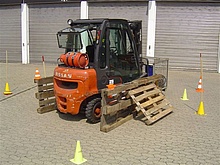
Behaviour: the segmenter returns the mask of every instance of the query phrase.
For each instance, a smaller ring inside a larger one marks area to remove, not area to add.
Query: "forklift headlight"
[[[71,25],[73,24],[73,20],[72,19],[68,19],[67,22],[70,26]]]

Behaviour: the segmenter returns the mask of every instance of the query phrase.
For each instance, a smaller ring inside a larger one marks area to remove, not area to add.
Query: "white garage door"
[[[0,6],[0,62],[4,62],[6,58],[6,49],[8,53],[8,62],[21,62],[21,11],[20,6],[5,6],[7,7],[2,6],[1,8]]]
[[[89,3],[89,17],[90,19],[95,18],[109,18],[122,19],[126,19],[131,21],[136,20],[142,20],[142,54],[145,55],[146,53],[147,30],[147,17],[146,12],[147,14],[147,7],[148,3],[147,1],[145,2],[127,2],[121,3],[117,2],[113,3]]]
[[[184,68],[195,69],[200,68],[200,53],[202,54],[203,60],[203,65],[204,69],[211,70],[217,70],[217,60],[219,45],[220,19],[220,3],[165,3],[157,2],[157,13],[156,36],[156,40],[155,57],[167,57],[170,59],[169,63],[170,67],[177,68]]]
[[[44,56],[46,62],[56,63],[57,59],[60,55],[62,53],[64,53],[64,50],[58,48],[56,34],[59,30],[64,29],[64,28],[70,26],[67,24],[67,20],[71,18],[71,19],[75,20],[80,18],[80,3],[72,3],[68,4],[63,4],[31,5],[29,6],[30,18],[30,62],[41,62],[42,60],[42,56]]]

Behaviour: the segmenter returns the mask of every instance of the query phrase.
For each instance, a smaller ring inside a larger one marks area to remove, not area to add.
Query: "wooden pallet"
[[[148,126],[149,125],[157,121],[163,117],[167,115],[172,112],[173,108],[170,104],[171,103],[167,101],[161,90],[158,89],[154,83],[147,85],[138,87],[138,88],[131,90],[128,93],[136,105],[136,109],[138,112],[141,111],[145,117],[142,119],[141,120],[145,122]]]
[[[136,98],[136,93],[130,94],[135,95],[131,97],[129,94],[129,90],[134,92],[138,90],[142,90],[146,88],[146,89],[153,85],[153,87],[156,87],[155,82],[156,82],[164,77],[161,75],[154,75],[154,76],[142,78],[133,81],[128,83],[119,85],[114,88],[114,90],[107,89],[103,89],[101,93],[102,95],[102,114],[100,126],[100,130],[104,132],[108,132],[135,117],[139,116],[141,113],[137,113],[139,110],[136,104],[136,103],[132,97]],[[160,101],[160,99],[156,102],[153,102],[157,100],[153,100],[151,104],[147,106],[152,108],[152,104],[156,106]],[[161,92],[162,91],[158,88],[151,92],[149,93],[151,94],[156,94]],[[155,110],[157,108],[154,108],[154,110],[150,109],[147,113],[152,112],[151,114],[154,114],[161,110]],[[147,116],[148,122],[149,124],[149,121],[153,121],[153,120],[152,116],[151,119],[148,114]],[[143,98],[146,98],[146,96],[141,96],[137,99]],[[164,99],[164,96],[159,96]],[[163,111],[163,113],[167,112],[169,111]],[[155,118],[160,116],[154,116]],[[150,97],[151,95],[147,96]],[[160,115],[162,115],[161,112]]]
[[[56,102],[54,94],[53,80],[53,76],[51,77],[49,77],[43,78],[39,80],[34,80],[35,83],[37,83],[38,92],[36,94],[35,92],[35,96],[39,101],[39,109],[38,107],[37,112],[41,114],[44,113],[52,111],[57,109],[56,106]]]

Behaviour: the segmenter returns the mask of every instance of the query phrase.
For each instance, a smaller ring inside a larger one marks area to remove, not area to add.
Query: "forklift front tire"
[[[101,114],[101,98],[95,98],[91,100],[90,100],[87,105],[86,108],[85,115],[87,119],[87,121],[90,123],[94,123],[92,124],[100,122]]]

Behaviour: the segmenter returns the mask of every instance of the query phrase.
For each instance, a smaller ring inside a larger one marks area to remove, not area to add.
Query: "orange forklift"
[[[141,41],[141,21],[136,21],[130,22],[123,19],[79,19],[74,21],[70,19],[66,22],[70,25],[57,33],[58,44],[59,48],[65,49],[65,53],[60,55],[61,56],[57,59],[58,65],[54,71],[54,91],[58,110],[63,113],[77,114],[81,112],[85,113],[88,122],[92,123],[96,123],[100,121],[101,113],[101,89],[106,88],[107,85],[112,83],[116,85],[132,81],[141,77],[148,76],[148,64],[143,64],[141,57],[142,44]],[[143,75],[142,71],[143,67],[145,71]]]

